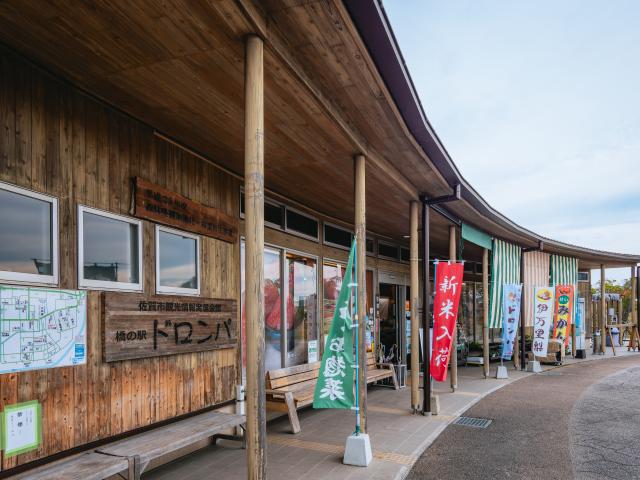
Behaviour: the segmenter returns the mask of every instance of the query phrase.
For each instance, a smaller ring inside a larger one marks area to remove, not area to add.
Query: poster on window
[[[444,381],[447,375],[447,371],[453,340],[452,334],[455,330],[458,309],[461,292],[463,272],[463,263],[437,263],[435,278],[434,325],[433,352],[430,365],[431,376],[437,381]]]
[[[510,360],[513,354],[515,337],[518,327],[520,316],[520,309],[522,288],[522,284],[504,284],[503,291],[503,314],[502,337],[502,351],[501,358],[504,360]]]
[[[534,287],[534,324],[532,348],[533,355],[542,357],[547,355],[548,343],[551,324],[553,320],[554,290],[548,287]]]
[[[569,284],[567,285],[556,285],[555,290],[556,301],[555,302],[555,318],[553,338],[556,339],[565,345],[568,345],[569,335],[573,312],[574,286]]]

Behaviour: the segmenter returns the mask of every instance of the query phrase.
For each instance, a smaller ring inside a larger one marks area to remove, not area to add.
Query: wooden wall
[[[152,129],[99,103],[5,51],[0,49],[0,180],[56,196],[60,202],[60,288],[77,289],[77,265],[76,208],[82,204],[128,215],[132,195],[131,177],[140,176],[192,199],[237,215],[239,184],[238,180],[154,136]],[[43,413],[43,441],[40,450],[2,460],[2,470],[52,454],[232,399],[237,370],[237,349],[168,356],[154,359],[103,363],[101,349],[101,293],[91,291],[88,296],[87,365],[46,369],[31,372],[0,375],[0,406],[35,399],[41,401]],[[239,299],[239,245],[202,237],[202,296]],[[155,293],[154,249],[154,224],[144,221],[144,292]]]

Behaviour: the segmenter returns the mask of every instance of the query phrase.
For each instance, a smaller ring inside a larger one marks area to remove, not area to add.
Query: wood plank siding
[[[239,206],[239,180],[155,136],[151,128],[100,103],[67,84],[61,82],[6,51],[0,49],[0,180],[58,197],[59,201],[60,245],[60,288],[77,289],[77,205],[81,204],[129,216],[132,191],[131,178],[139,176],[203,204],[215,207],[237,218]],[[233,399],[237,369],[237,348],[109,363],[102,362],[101,339],[101,292],[91,290],[88,295],[86,365],[0,375],[0,406],[36,399],[41,402],[43,415],[43,443],[37,451],[2,459],[3,470],[43,457]],[[231,243],[201,236],[202,297],[239,299],[239,240]],[[145,293],[155,294],[155,268],[154,223],[143,221],[143,277]]]

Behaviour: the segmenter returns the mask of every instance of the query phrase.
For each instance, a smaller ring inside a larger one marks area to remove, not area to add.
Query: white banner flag
[[[550,330],[553,320],[554,306],[554,289],[547,287],[534,287],[534,325],[532,349],[534,356],[547,356],[548,343]]]

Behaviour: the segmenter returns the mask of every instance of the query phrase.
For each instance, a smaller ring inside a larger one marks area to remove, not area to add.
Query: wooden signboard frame
[[[237,300],[182,296],[150,295],[113,292],[103,292],[103,324],[102,341],[104,362],[110,362],[236,347],[238,342]]]
[[[140,218],[167,225],[187,231],[212,237],[230,243],[235,243],[238,238],[238,220],[234,217],[225,213],[218,209],[201,204],[139,177],[134,178],[134,202],[133,215]]]

